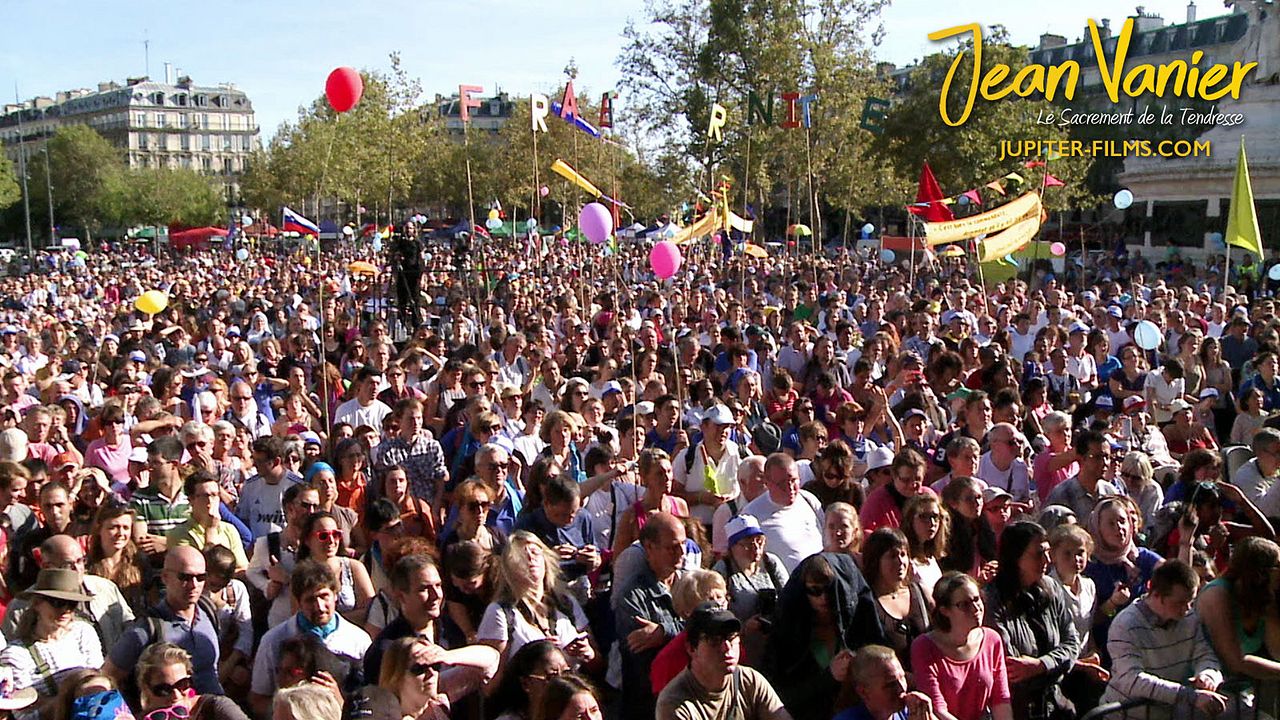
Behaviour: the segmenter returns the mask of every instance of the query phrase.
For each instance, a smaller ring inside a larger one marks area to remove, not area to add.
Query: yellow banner
[[[986,263],[1006,256],[1020,249],[1030,242],[1039,230],[1041,225],[1041,219],[1038,213],[1027,218],[1017,222],[1001,232],[986,238],[980,243],[980,262]]]
[[[597,187],[562,160],[556,159],[550,169],[576,185],[594,197],[600,197],[602,193]]]
[[[683,228],[670,240],[678,245],[686,244],[705,235],[709,234],[715,230],[717,226],[717,214],[714,210],[709,212],[696,222],[688,226]]]
[[[998,232],[1010,227],[1024,218],[1033,215],[1038,217],[1041,209],[1040,196],[1034,192],[1030,192],[993,210],[957,220],[929,223],[925,223],[925,233],[929,246],[934,246]]]

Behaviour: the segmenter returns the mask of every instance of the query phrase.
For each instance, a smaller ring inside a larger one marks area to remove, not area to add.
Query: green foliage
[[[0,151],[0,210],[7,208],[21,199],[21,189],[14,164]]]
[[[121,193],[126,184],[126,170],[122,153],[90,127],[83,125],[68,125],[60,128],[48,143],[48,163],[38,154],[28,156],[29,186],[33,214],[47,217],[48,185],[52,185],[55,217],[68,236],[67,228],[83,231],[85,237],[91,237],[122,211]],[[48,182],[46,178],[46,164],[48,168]]]
[[[749,201],[759,208],[787,197],[793,216],[808,218],[813,205],[856,209],[879,194],[885,181],[879,161],[866,152],[871,135],[858,127],[867,96],[887,97],[888,87],[876,74],[870,52],[880,33],[873,29],[884,0],[650,0],[645,26],[629,25],[624,32],[626,42],[618,62],[624,72],[623,88],[640,124],[664,146],[681,148],[686,179],[686,197],[693,186],[706,192],[725,175],[733,180],[736,206]],[[787,109],[780,96],[786,92],[819,95],[812,108],[812,130],[781,128]],[[761,99],[774,98],[773,125],[747,125],[748,93],[754,90]],[[730,113],[723,143],[709,143],[706,134],[712,103],[723,105]],[[809,165],[817,203],[809,202]]]

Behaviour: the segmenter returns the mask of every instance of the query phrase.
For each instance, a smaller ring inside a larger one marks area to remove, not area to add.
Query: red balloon
[[[355,106],[361,98],[363,90],[363,81],[359,72],[349,67],[338,67],[331,72],[327,79],[325,89],[326,96],[332,108],[339,113],[347,112]]]

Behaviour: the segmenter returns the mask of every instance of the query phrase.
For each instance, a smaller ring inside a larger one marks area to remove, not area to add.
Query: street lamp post
[[[44,155],[45,165],[46,185],[48,204],[48,209],[50,240],[50,246],[57,246],[54,211],[52,192],[50,165],[50,155],[47,142],[41,151]]]
[[[17,109],[18,129],[19,172],[21,177],[24,214],[26,229],[26,253],[29,266],[34,268],[34,257],[32,243],[32,236],[27,173],[26,158],[26,139],[22,124],[23,109],[18,94],[17,87],[15,82],[15,102],[21,106]]]

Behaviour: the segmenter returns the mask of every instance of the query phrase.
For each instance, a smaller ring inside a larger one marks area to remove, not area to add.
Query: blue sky
[[[461,83],[482,85],[488,93],[498,87],[520,95],[559,84],[563,69],[572,57],[580,68],[579,85],[596,92],[613,87],[620,77],[614,62],[627,19],[643,20],[644,0],[609,0],[595,4],[574,0],[466,0],[457,3],[438,0],[278,0],[205,2],[134,0],[4,0],[3,11],[8,31],[0,50],[0,99],[12,101],[15,81],[23,99],[146,73],[143,39],[150,38],[150,75],[160,79],[167,60],[201,84],[234,82],[252,98],[265,137],[323,91],[324,78],[334,66],[348,65],[364,69],[388,69],[388,53],[400,51],[407,71],[420,78],[427,93],[451,93]],[[1088,17],[1110,17],[1117,30],[1132,7],[1107,0],[1077,0],[1071,3],[986,1],[947,4],[936,0],[897,0],[881,16],[887,33],[878,56],[901,65],[929,52],[928,32],[970,22],[1006,25],[1016,42],[1033,44],[1041,32],[1057,32],[1073,40],[1082,36]],[[1180,23],[1186,16],[1186,3],[1181,0],[1146,0],[1145,9]],[[1221,0],[1210,0],[1199,5],[1199,18],[1225,13]]]

